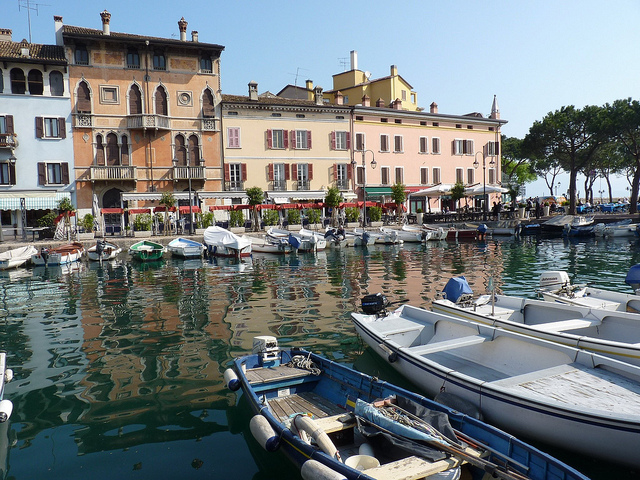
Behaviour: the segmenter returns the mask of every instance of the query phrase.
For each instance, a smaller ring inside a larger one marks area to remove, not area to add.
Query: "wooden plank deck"
[[[269,406],[274,414],[281,422],[297,413],[310,413],[317,418],[322,418],[342,414],[346,411],[328,401],[314,392],[303,392],[298,394],[294,394],[269,400]]]
[[[281,366],[266,368],[259,367],[261,368],[250,369],[246,371],[245,375],[250,384],[254,384],[254,385],[289,379],[305,377],[312,374],[307,370],[289,367],[285,365],[279,365]]]

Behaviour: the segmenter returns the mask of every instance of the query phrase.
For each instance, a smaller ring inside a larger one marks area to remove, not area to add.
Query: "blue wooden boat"
[[[272,452],[281,449],[300,470],[303,479],[349,479],[370,480],[414,478],[458,479],[463,472],[466,478],[481,479],[487,471],[496,478],[515,480],[587,479],[582,474],[552,457],[504,432],[477,419],[413,393],[303,350],[278,350],[276,338],[267,336],[254,338],[253,354],[236,359],[224,375],[226,386],[232,390],[242,389],[254,414],[250,422],[251,433],[265,450]]]

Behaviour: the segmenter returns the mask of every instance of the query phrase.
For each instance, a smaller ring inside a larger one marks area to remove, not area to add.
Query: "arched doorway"
[[[112,188],[103,194],[102,203],[102,208],[116,208],[127,207],[126,202],[124,206],[121,201],[121,190],[116,188]],[[105,226],[109,225],[120,226],[122,222],[122,214],[118,213],[110,213],[104,215],[104,222]]]

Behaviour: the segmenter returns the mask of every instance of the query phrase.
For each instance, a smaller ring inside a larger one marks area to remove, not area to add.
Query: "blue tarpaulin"
[[[444,299],[445,298],[455,303],[459,300],[461,296],[466,294],[469,295],[473,293],[465,277],[463,275],[458,277],[454,277],[449,280],[445,286],[443,290]]]

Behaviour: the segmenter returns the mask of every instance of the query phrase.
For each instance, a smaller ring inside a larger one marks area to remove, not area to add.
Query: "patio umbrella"
[[[501,187],[497,185],[487,185],[480,184],[465,188],[464,195],[483,195],[484,193],[488,194],[495,193],[507,193],[508,189]]]
[[[438,184],[431,187],[411,193],[408,200],[410,201],[411,197],[438,197],[450,194],[454,184]],[[429,212],[431,212],[431,205],[429,199],[427,201]]]

